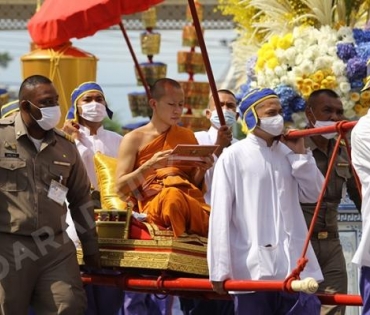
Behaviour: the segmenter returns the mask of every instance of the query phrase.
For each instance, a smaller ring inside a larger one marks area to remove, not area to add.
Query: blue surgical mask
[[[233,126],[236,122],[236,113],[233,111],[227,110],[223,110],[224,120],[225,118],[225,124],[229,127]],[[213,126],[218,129],[221,126],[217,110],[213,110],[211,115],[210,120]]]

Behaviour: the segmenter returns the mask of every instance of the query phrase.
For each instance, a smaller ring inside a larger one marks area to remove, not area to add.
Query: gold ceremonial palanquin
[[[102,266],[106,267],[137,268],[177,272],[204,276],[208,276],[208,270],[206,258],[207,246],[207,238],[202,237],[195,235],[189,235],[182,237],[174,238],[172,231],[160,228],[154,224],[150,224],[146,222],[140,222],[133,218],[131,204],[120,201],[115,192],[113,183],[115,176],[116,159],[107,156],[101,153],[97,153],[94,159],[100,191],[102,206],[108,208],[95,210],[95,216],[99,240]],[[77,254],[80,264],[83,264],[82,252],[79,248]],[[123,205],[125,209],[118,209],[113,207]]]

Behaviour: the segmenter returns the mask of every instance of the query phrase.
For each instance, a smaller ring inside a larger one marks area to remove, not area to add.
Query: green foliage
[[[119,134],[122,134],[122,125],[116,120],[113,118],[111,121],[109,118],[105,118],[103,122],[104,129],[109,130],[115,132]]]
[[[8,64],[12,59],[8,53],[6,52],[4,53],[0,53],[0,67],[6,68],[8,65]]]

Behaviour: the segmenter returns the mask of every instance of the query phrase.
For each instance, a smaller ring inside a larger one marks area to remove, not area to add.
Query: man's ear
[[[210,118],[212,114],[212,111],[209,109],[205,109],[205,115],[207,119],[211,119]]]
[[[19,108],[24,111],[29,112],[30,110],[31,105],[28,101],[24,100],[22,100],[19,104]]]
[[[156,106],[156,102],[157,103],[155,99],[152,98],[148,100],[150,101],[148,102],[150,107],[154,110]]]
[[[316,120],[312,111],[312,108],[308,106],[306,106],[305,111],[305,113],[308,123],[313,126],[313,124]]]

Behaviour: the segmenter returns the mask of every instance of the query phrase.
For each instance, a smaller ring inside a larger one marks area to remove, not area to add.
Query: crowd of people
[[[345,305],[322,305],[315,294],[264,291],[250,292],[227,292],[224,285],[227,280],[283,280],[291,274],[300,258],[312,220],[316,218],[306,255],[308,261],[301,274],[301,278],[312,277],[319,283],[318,293],[347,294],[347,271],[339,235],[337,216],[343,194],[347,193],[363,216],[363,235],[353,261],[361,269],[360,290],[363,301],[362,314],[370,314],[370,251],[369,240],[370,160],[369,113],[361,118],[351,133],[353,166],[363,187],[359,192],[346,148],[341,143],[331,174],[327,173],[336,143],[336,132],[295,139],[287,137],[279,97],[272,89],[258,88],[245,94],[239,104],[231,90],[218,90],[217,101],[211,95],[206,113],[211,126],[207,131],[195,132],[179,125],[185,105],[184,91],[177,81],[167,78],[159,79],[151,86],[148,104],[153,112],[149,122],[123,136],[104,128],[104,119],[111,119],[113,114],[107,103],[103,89],[95,82],[84,82],[72,92],[69,109],[62,131],[56,128],[61,118],[57,91],[49,79],[38,74],[25,78],[20,87],[18,103],[2,107],[0,125],[0,235],[0,314],[85,314],[89,315],[174,314],[204,314],[210,311],[214,314],[308,314],[345,315]],[[172,231],[175,238],[196,234],[208,238],[207,257],[209,276],[214,291],[221,295],[229,293],[233,298],[210,301],[182,299],[171,296],[162,299],[150,294],[125,292],[118,288],[90,285],[83,287],[75,248],[82,248],[85,268],[93,272],[101,269],[98,240],[94,218],[94,208],[99,208],[99,187],[94,166],[94,155],[98,152],[117,159],[116,190],[122,200],[129,200],[146,221]],[[333,90],[323,89],[312,92],[306,103],[307,128],[330,126],[344,119],[342,101]],[[216,151],[190,163],[173,159],[173,151],[177,145],[217,145]],[[233,128],[239,119],[247,136],[239,140],[233,137]],[[315,210],[326,177],[328,182],[317,215]],[[225,124],[216,109],[217,102],[221,107]]]

